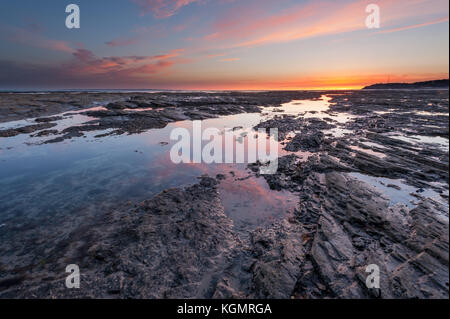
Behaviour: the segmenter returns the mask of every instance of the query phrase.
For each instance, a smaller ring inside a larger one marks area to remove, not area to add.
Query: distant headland
[[[449,79],[443,79],[441,80],[437,80],[420,82],[410,83],[384,83],[376,84],[364,87],[363,90],[372,89],[449,89]]]

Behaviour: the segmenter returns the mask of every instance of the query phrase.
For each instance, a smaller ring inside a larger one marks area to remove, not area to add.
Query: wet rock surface
[[[322,143],[324,139],[324,134],[320,131],[312,131],[314,132],[309,132],[305,134],[297,134],[292,140],[287,143],[285,150],[293,152],[302,151],[315,151],[319,150]]]
[[[271,128],[278,128],[278,137],[281,141],[285,139],[289,133],[296,132],[302,133],[302,135],[306,133],[317,133],[317,130],[326,130],[331,129],[337,126],[327,121],[315,118],[306,118],[291,116],[285,116],[276,116],[272,119],[262,122],[255,127],[255,129],[265,129],[269,133]]]
[[[423,91],[411,93],[400,92],[378,93],[355,92],[334,97],[330,109],[334,112],[348,112],[356,117],[344,123],[335,123],[338,128],[347,132],[341,136],[333,134],[317,134],[309,127],[298,133],[286,144],[285,149],[290,151],[307,150],[312,152],[307,161],[302,161],[294,154],[279,159],[278,174],[263,176],[273,189],[289,189],[300,193],[300,206],[295,218],[307,229],[311,230],[301,273],[294,294],[298,298],[448,298],[448,91],[437,92]],[[380,268],[381,289],[367,289],[365,268],[372,263]],[[274,118],[269,125],[277,127],[277,120],[283,133],[287,122],[294,131],[302,128],[303,118]],[[385,190],[390,188],[399,191],[404,187],[409,200],[402,203],[392,203],[396,195]],[[420,139],[421,136],[440,136],[446,139],[446,147],[432,142],[435,140]],[[433,191],[434,196],[424,197],[425,189]]]
[[[368,187],[361,182],[346,175],[333,172],[324,174],[313,173],[305,182],[303,189],[313,189],[318,196],[310,196],[303,199],[299,212],[299,218],[314,226],[314,233],[311,245],[310,258],[317,277],[326,288],[327,295],[342,298],[445,298],[448,294],[448,219],[439,218],[439,211],[445,211],[441,203],[421,201],[416,208],[409,210],[403,206],[390,206],[388,200],[375,190]],[[381,289],[368,289],[366,285],[366,267],[373,264],[380,267]],[[304,286],[300,277],[298,291],[295,293],[300,297],[316,297],[314,287]]]
[[[372,91],[328,92],[332,98],[330,109],[314,117],[280,115],[259,124],[256,128],[278,128],[285,151],[293,153],[279,158],[277,174],[259,176],[260,163],[249,165],[249,175],[264,178],[273,191],[287,190],[299,197],[299,203],[294,212],[281,219],[255,229],[237,230],[225,212],[218,185],[234,178],[233,174],[201,177],[197,184],[184,188],[172,188],[136,205],[125,203],[113,210],[87,218],[82,216],[54,225],[55,229],[30,230],[26,223],[19,226],[6,225],[0,228],[0,297],[7,298],[267,298],[448,298],[449,227],[448,222],[448,91]],[[88,115],[98,119],[82,126],[65,128],[57,138],[72,138],[102,127],[113,129],[114,134],[132,133],[154,127],[163,127],[171,121],[208,118],[220,115],[260,111],[259,106],[275,106],[294,99],[317,99],[316,93],[224,94],[208,102],[181,95],[156,96],[152,100],[140,95],[122,97],[124,101],[112,101],[104,109],[89,111]],[[65,289],[65,267],[69,264],[80,265],[82,289]],[[366,282],[368,265],[377,265],[380,271],[380,289],[368,288]],[[48,128],[35,134],[53,134]],[[344,113],[347,121],[337,120]]]
[[[51,128],[57,125],[54,123],[40,123],[42,124],[37,124],[24,126],[19,128],[11,129],[0,130],[0,137],[12,137],[21,134],[29,134],[34,132],[43,130]]]
[[[79,110],[97,105],[97,103],[108,103],[109,100],[121,99],[128,95],[125,93],[99,93],[77,92],[50,92],[46,93],[40,92],[28,92],[26,93],[0,93],[0,123],[10,121],[47,116],[73,110]]]
[[[204,93],[176,93],[172,92],[160,93],[144,93],[140,95],[133,93],[73,93],[69,92],[38,94],[29,93],[25,94],[5,93],[0,93],[0,122],[39,117],[36,122],[49,124],[45,126],[27,126],[12,130],[0,130],[0,137],[8,137],[32,132],[50,127],[51,122],[57,121],[61,117],[41,117],[45,115],[58,114],[62,112],[74,110],[93,119],[85,124],[71,127],[56,133],[47,132],[48,134],[59,135],[53,139],[49,139],[45,143],[55,143],[76,137],[84,136],[85,132],[111,130],[103,135],[137,134],[153,128],[164,128],[168,123],[185,120],[201,120],[226,115],[245,113],[257,113],[261,111],[261,106],[276,106],[294,99],[313,99],[321,97],[319,92],[264,92],[256,94],[240,92]],[[97,110],[81,111],[93,107]]]
[[[267,232],[259,228],[244,240],[233,231],[232,221],[225,215],[216,187],[218,180],[206,176],[201,178],[199,183],[184,189],[169,189],[151,199],[133,207],[114,211],[97,218],[93,223],[74,230],[63,241],[55,242],[51,253],[52,259],[22,268],[9,269],[10,265],[2,265],[2,276],[0,280],[0,297],[53,298],[115,298],[209,298],[213,297],[288,298],[295,285],[299,270],[298,265],[303,255],[301,237],[302,229],[300,223],[284,221],[276,225]],[[82,273],[83,288],[70,290],[65,287],[65,267],[70,260],[78,263]],[[4,273],[13,274],[5,277]]]

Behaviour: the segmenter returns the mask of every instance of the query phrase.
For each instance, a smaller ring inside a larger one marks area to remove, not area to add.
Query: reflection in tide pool
[[[303,118],[317,118],[321,119],[330,118],[335,121],[341,124],[345,123],[356,117],[356,116],[343,112],[333,112],[330,108],[330,102],[333,98],[324,94],[320,99],[303,101],[304,100],[296,100],[286,103],[282,104],[280,107],[274,108],[268,111],[269,116],[279,115],[281,114],[291,116],[299,116]]]
[[[164,129],[152,129],[142,134],[113,136],[95,138],[101,131],[86,133],[84,137],[53,144],[40,144],[46,140],[54,137],[31,137],[25,134],[9,138],[0,138],[0,224],[16,224],[21,227],[40,227],[57,222],[56,216],[74,218],[83,215],[96,215],[128,202],[138,202],[152,197],[167,188],[182,187],[196,183],[198,177],[204,174],[211,176],[222,174],[226,177],[218,187],[227,214],[233,219],[235,226],[240,229],[257,227],[286,215],[294,210],[298,200],[296,195],[288,192],[271,191],[264,178],[250,177],[246,164],[173,164],[170,158],[170,149],[177,141],[170,141],[170,133],[174,128],[181,127],[192,130],[192,121],[182,121],[169,124]],[[261,113],[231,115],[202,121],[202,129],[214,127],[224,131],[231,128],[242,137],[241,143],[246,146],[247,133],[256,125],[280,113],[273,112],[273,108],[263,108]],[[296,101],[282,105],[280,109],[288,115],[307,116],[306,111],[325,112],[329,109],[329,97],[323,96],[321,100],[309,101]],[[93,120],[93,118],[74,112],[61,113],[62,118],[54,128],[60,131],[65,128]],[[0,124],[2,128],[16,127],[33,124],[33,119]],[[278,144],[279,156],[291,154],[283,149],[284,145]],[[330,116],[324,112],[313,116]],[[309,155],[297,153],[305,159]],[[94,109],[103,109],[100,104]]]

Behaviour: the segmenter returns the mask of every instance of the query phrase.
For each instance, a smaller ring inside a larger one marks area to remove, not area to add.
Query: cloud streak
[[[238,61],[241,59],[239,58],[228,58],[219,60],[221,62],[231,62]]]
[[[449,17],[444,17],[446,18],[442,18],[435,20],[419,24],[411,25],[403,27],[396,28],[385,30],[381,30],[383,31],[376,32],[376,34],[382,34],[391,33],[409,30],[433,25],[441,23],[448,22],[449,21]]]
[[[135,38],[119,38],[111,40],[112,41],[105,42],[105,44],[111,47],[118,47],[131,46],[136,44],[139,42],[138,38],[134,37]]]
[[[72,53],[76,50],[71,47],[71,45],[69,42],[59,40],[55,40],[47,38],[41,33],[42,29],[21,28],[15,27],[2,27],[0,30],[0,36],[10,42],[14,43],[33,47],[38,48],[61,52]]]
[[[195,2],[199,2],[202,0],[132,0],[133,3],[137,4],[140,8],[142,14],[152,13],[155,17],[160,18],[167,18],[173,16],[177,11],[183,7]]]
[[[363,0],[351,1],[326,1],[318,0],[295,6],[275,14],[268,14],[264,12],[260,14],[250,14],[259,10],[258,2],[252,2],[247,6],[239,7],[239,11],[235,8],[223,14],[221,18],[212,25],[211,32],[205,35],[202,39],[207,45],[216,45],[222,48],[245,48],[270,44],[296,41],[309,38],[323,36],[346,33],[363,30],[367,30],[365,23],[367,15],[365,11],[368,1]],[[414,0],[406,1],[380,0],[376,2],[381,8],[382,25],[387,26],[397,25],[410,18],[422,15],[426,16],[440,13],[446,2],[442,0]],[[408,27],[404,27],[393,30],[392,32],[416,28],[427,25],[427,23]],[[443,22],[440,20],[432,23]]]
[[[0,61],[0,67],[2,71],[0,75],[0,85],[6,87],[13,85],[32,85],[38,83],[43,86],[70,87],[115,87],[128,86],[133,87],[137,86],[146,87],[155,80],[152,76],[159,76],[177,63],[183,63],[184,61],[178,58],[184,50],[174,50],[164,54],[149,56],[127,56],[97,57],[92,51],[85,49],[77,49],[72,52],[72,58],[67,62],[57,65],[52,66],[26,63],[15,63],[12,61]]]
[[[101,75],[112,77],[119,76],[123,78],[130,78],[143,76],[158,73],[172,66],[177,62],[175,58],[179,56],[183,50],[174,50],[164,54],[149,56],[97,57],[91,51],[84,49],[78,49],[73,54],[73,59],[63,67],[69,74],[82,76]]]

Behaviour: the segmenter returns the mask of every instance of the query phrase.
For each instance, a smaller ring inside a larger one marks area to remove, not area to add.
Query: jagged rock
[[[441,217],[439,212],[447,209],[437,202],[421,202],[417,208],[410,210],[404,205],[389,206],[389,200],[366,184],[340,173],[327,173],[323,175],[315,173],[305,182],[303,188],[319,188],[313,192],[321,195],[303,198],[299,215],[315,211],[316,219],[310,222],[317,223],[317,231],[311,251],[311,255],[319,275],[333,295],[342,298],[369,298],[373,297],[390,298],[446,298],[448,294],[448,219]],[[376,291],[367,288],[364,280],[367,276],[366,267],[372,264],[378,265],[381,272],[380,279],[381,289]]]
[[[318,151],[320,148],[324,140],[324,133],[320,131],[315,131],[304,134],[300,133],[296,134],[294,138],[286,144],[285,150],[293,152],[304,151]]]
[[[57,125],[56,123],[41,123],[39,124],[35,124],[13,129],[0,130],[0,137],[12,137],[21,134],[28,134],[37,131],[41,130],[48,129]]]
[[[254,287],[250,297],[255,298],[288,299],[292,296],[296,283],[301,271],[301,265],[305,257],[305,250],[302,235],[306,232],[300,223],[291,222],[285,221],[274,224],[270,229],[259,229],[252,233],[251,238],[252,252],[255,256],[256,260],[252,265],[251,270],[253,274],[253,281]]]
[[[31,280],[23,282],[19,287],[15,286],[13,291],[0,291],[1,297],[14,296],[31,297],[35,295],[65,297],[83,296],[108,297],[114,296],[140,298],[179,298],[206,297],[214,279],[227,262],[231,251],[237,243],[232,230],[232,221],[226,217],[215,186],[217,183],[215,179],[203,177],[199,184],[185,189],[170,189],[150,200],[142,202],[136,209],[112,212],[105,217],[102,222],[92,227],[81,237],[92,239],[84,243],[82,238],[79,244],[87,246],[83,253],[84,257],[78,259],[83,278],[81,284],[83,288],[76,291],[65,288],[56,281],[45,283],[40,281],[40,277],[49,274],[35,272]],[[65,274],[63,260],[72,258],[78,252],[70,250],[63,252],[55,252],[63,262],[54,266],[55,277],[60,278]],[[78,246],[73,242],[72,247]]]

